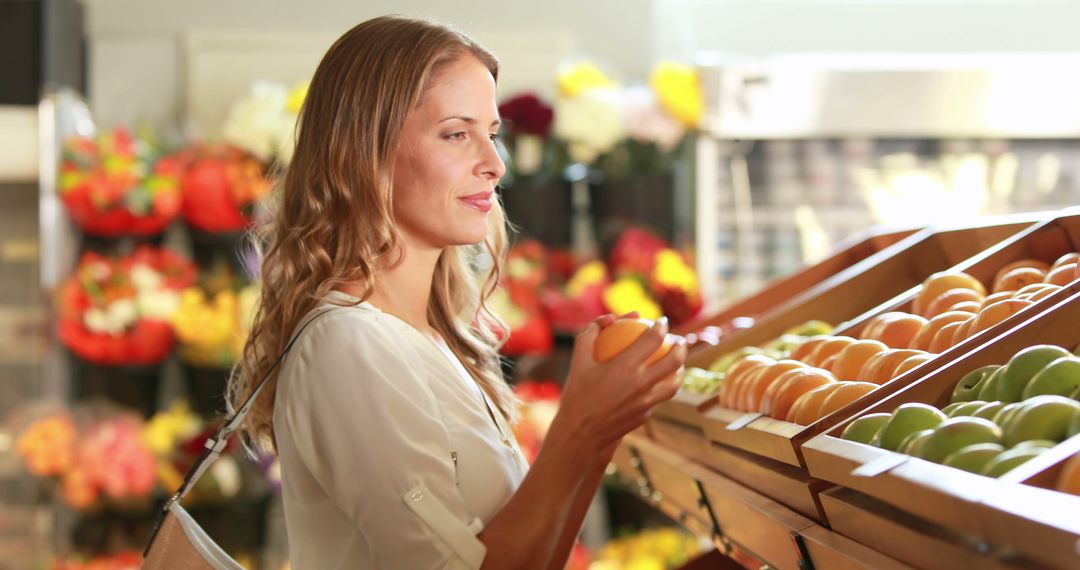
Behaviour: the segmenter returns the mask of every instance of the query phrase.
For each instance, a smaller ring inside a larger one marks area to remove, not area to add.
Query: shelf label
[[[761,413],[749,413],[740,417],[726,426],[726,430],[734,431],[742,428],[764,415]]]
[[[858,467],[851,472],[851,475],[855,477],[872,477],[877,476],[891,470],[908,461],[910,456],[895,453],[891,453],[868,462]]]

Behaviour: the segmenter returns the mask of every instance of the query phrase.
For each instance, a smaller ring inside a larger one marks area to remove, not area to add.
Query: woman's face
[[[394,162],[393,206],[398,229],[408,246],[439,249],[453,245],[473,244],[483,241],[488,231],[488,214],[495,204],[494,188],[506,169],[497,152],[494,140],[499,128],[495,81],[487,68],[471,54],[445,65],[432,80],[419,106],[407,116]]]

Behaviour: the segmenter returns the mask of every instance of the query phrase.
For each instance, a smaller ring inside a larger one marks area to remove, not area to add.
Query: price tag
[[[855,477],[873,477],[884,473],[891,470],[908,461],[910,457],[905,455],[892,453],[864,464],[851,471],[851,475]]]
[[[734,431],[742,428],[764,415],[760,413],[749,413],[740,417],[726,426],[726,430]]]

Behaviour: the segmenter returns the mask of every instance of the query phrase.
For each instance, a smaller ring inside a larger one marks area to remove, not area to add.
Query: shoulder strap
[[[229,439],[238,429],[264,387],[267,381],[284,359],[305,328],[318,318],[341,307],[335,306],[318,312],[301,325],[293,337],[288,343],[274,363],[244,402],[206,442],[202,454],[186,475],[185,479],[177,493],[166,502],[165,509],[169,508],[170,504],[180,501],[190,490],[217,458],[224,449]]]

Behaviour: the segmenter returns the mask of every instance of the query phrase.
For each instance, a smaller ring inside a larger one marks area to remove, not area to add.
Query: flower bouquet
[[[237,147],[220,145],[196,145],[184,151],[182,156],[186,166],[180,184],[182,199],[181,209],[185,220],[191,228],[211,233],[223,233],[240,232],[246,229],[252,221],[259,201],[270,192],[272,184],[266,175],[266,166],[253,155]]]
[[[561,394],[560,386],[553,382],[538,382],[529,380],[521,382],[514,386],[514,393],[520,403],[521,420],[514,426],[515,435],[523,452],[530,464],[534,461],[549,428],[558,410]]]
[[[276,161],[281,164],[287,164],[291,158],[295,143],[294,138],[295,126],[309,87],[305,82],[290,89],[281,84],[259,81],[254,83],[248,96],[236,102],[232,105],[221,131],[222,141],[251,153],[260,161],[266,164]]]
[[[183,166],[176,156],[162,156],[146,143],[138,141],[126,130],[118,127],[95,138],[73,137],[64,144],[59,170],[58,192],[71,217],[86,234],[107,237],[156,235],[162,233],[180,211],[180,178]]]
[[[80,358],[96,365],[108,366],[157,364],[164,360],[173,349],[175,338],[170,321],[180,304],[180,291],[194,283],[197,269],[191,263],[167,249],[141,246],[128,256],[108,257],[91,252],[83,255],[73,275],[60,286],[58,293],[58,331],[61,342]]]
[[[615,243],[609,258],[609,265],[615,277],[614,282],[603,291],[604,304],[612,313],[619,314],[636,311],[644,318],[655,319],[663,315],[668,317],[674,326],[692,319],[699,313],[703,305],[695,271],[684,255],[674,250],[658,237],[638,228],[630,228],[621,235]]]

